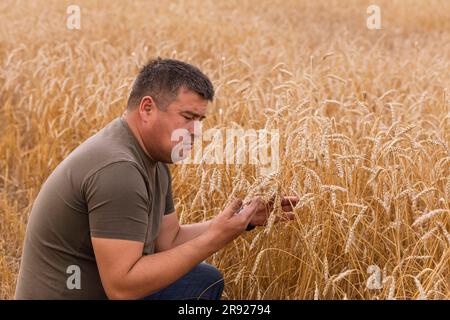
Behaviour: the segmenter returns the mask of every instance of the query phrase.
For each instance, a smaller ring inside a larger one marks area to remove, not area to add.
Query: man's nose
[[[191,137],[193,140],[199,138],[200,138],[201,134],[201,130],[200,128],[201,124],[199,123],[195,123],[198,121],[192,121],[189,125],[188,130],[191,135]]]

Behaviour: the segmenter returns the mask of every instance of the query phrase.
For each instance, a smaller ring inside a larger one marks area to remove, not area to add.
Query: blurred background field
[[[204,128],[277,128],[280,133],[280,171],[270,177],[257,177],[253,166],[200,165],[172,166],[177,211],[183,224],[213,217],[232,196],[297,194],[301,199],[294,221],[257,228],[209,258],[225,275],[224,299],[450,299],[450,151],[450,0],[358,1],[354,0],[304,1],[208,1],[22,1],[2,0],[0,8],[0,299],[13,299],[26,223],[33,201],[46,177],[71,150],[123,112],[132,81],[143,64],[156,56],[177,58],[198,66],[210,77],[216,88],[216,99],[210,106]],[[81,7],[81,30],[70,30],[66,27],[67,7],[72,3]],[[381,31],[366,28],[367,8],[371,3],[381,7]]]

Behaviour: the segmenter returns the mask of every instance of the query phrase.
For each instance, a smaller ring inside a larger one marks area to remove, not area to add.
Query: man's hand
[[[238,199],[232,201],[224,210],[211,220],[210,226],[206,232],[214,242],[218,249],[221,248],[236,238],[242,233],[244,232],[247,226],[256,213],[259,207],[263,206],[263,202],[261,198],[258,197],[253,199],[237,214],[242,205],[242,200]]]
[[[282,221],[286,221],[293,220],[295,216],[292,212],[294,207],[295,207],[299,200],[299,198],[295,196],[286,196],[281,199],[281,208],[284,213],[275,217],[275,223]],[[266,224],[269,218],[270,214],[273,210],[274,200],[273,200],[268,203],[261,203],[258,207],[255,213],[249,223],[254,226],[261,226]]]

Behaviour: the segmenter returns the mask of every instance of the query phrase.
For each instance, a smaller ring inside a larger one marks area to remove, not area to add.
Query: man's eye
[[[188,117],[190,116],[183,115],[184,118],[188,120],[193,120],[193,117]]]

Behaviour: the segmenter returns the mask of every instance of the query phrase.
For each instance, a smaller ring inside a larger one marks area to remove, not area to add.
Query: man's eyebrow
[[[201,115],[191,111],[182,111],[182,113],[185,113],[191,115],[200,119],[201,120],[205,119],[206,117],[205,115]]]

